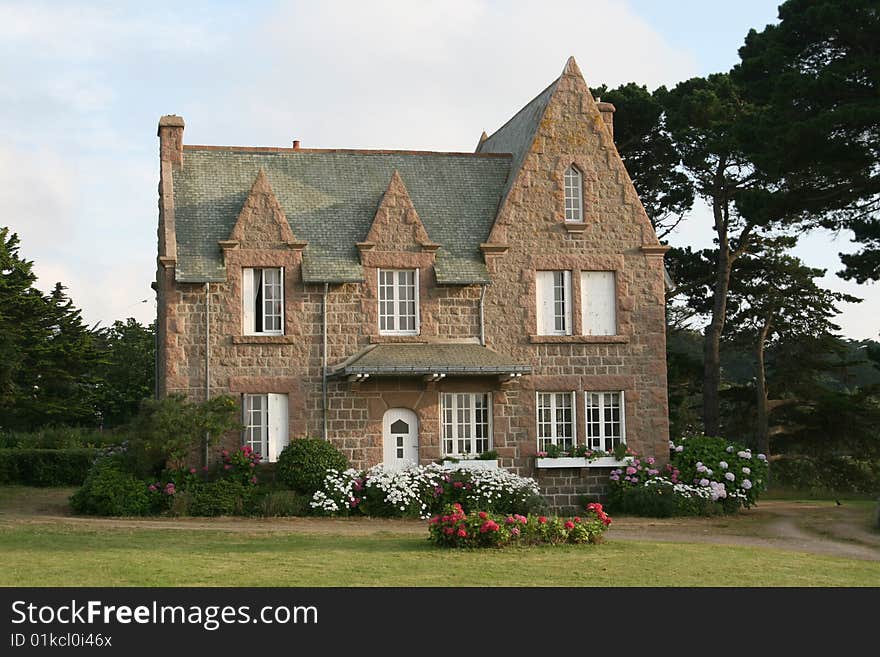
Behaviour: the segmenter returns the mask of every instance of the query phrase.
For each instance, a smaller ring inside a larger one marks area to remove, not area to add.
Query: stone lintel
[[[509,249],[511,245],[497,243],[481,243],[480,248],[484,255],[504,255]]]

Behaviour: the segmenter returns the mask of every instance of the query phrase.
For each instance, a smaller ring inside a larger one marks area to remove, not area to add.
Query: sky
[[[472,151],[482,130],[492,132],[560,74],[568,55],[574,55],[589,84],[614,86],[632,81],[654,87],[731,68],[747,31],[775,21],[777,2],[770,0],[709,1],[657,0],[502,1],[498,0],[269,2],[104,2],[0,0],[0,225],[8,225],[21,237],[21,255],[34,262],[40,288],[47,290],[61,280],[88,323],[105,326],[131,315],[145,324],[155,317],[155,298],[150,286],[155,274],[158,166],[157,124],[160,115],[174,113],[186,118],[185,144],[287,146],[296,138],[306,147],[333,147]],[[837,322],[847,338],[877,338],[880,331],[880,285],[857,286],[833,275],[841,267],[837,253],[855,250],[847,234],[814,233],[803,237],[796,253],[810,265],[827,269],[824,285],[866,299],[861,305],[843,304]],[[699,207],[669,240],[676,245],[709,246],[712,237],[707,210]]]

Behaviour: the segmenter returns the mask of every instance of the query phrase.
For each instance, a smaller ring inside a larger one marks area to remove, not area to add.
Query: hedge
[[[71,449],[0,449],[0,485],[22,485],[48,487],[55,486],[77,486],[83,484],[98,450],[89,448],[75,448]]]

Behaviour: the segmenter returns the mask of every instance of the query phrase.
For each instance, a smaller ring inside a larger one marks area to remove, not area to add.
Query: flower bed
[[[677,441],[670,441],[670,463],[661,471],[653,457],[635,457],[630,464],[612,471],[610,477],[609,503],[615,510],[638,515],[661,516],[686,515],[709,515],[722,512],[734,512],[742,507],[748,508],[756,503],[760,491],[765,489],[768,469],[766,456],[762,454],[753,455],[747,448],[720,438],[701,436],[686,436]]]
[[[515,514],[499,515],[483,511],[467,513],[459,503],[444,507],[442,514],[433,516],[429,521],[429,539],[438,546],[456,548],[501,547],[510,545],[569,544],[599,544],[603,539],[603,533],[612,520],[604,511],[601,504],[594,503],[588,504],[585,515],[566,519],[557,517]]]
[[[387,470],[380,464],[364,472],[350,469],[344,471],[328,470],[323,487],[314,494],[310,507],[317,511],[331,515],[361,514],[374,516],[429,517],[448,504],[459,503],[466,509],[478,509],[503,513],[527,513],[543,504],[537,484],[533,479],[520,477],[505,470],[474,470],[466,469],[448,470],[436,463],[423,466],[413,466],[399,470]]]

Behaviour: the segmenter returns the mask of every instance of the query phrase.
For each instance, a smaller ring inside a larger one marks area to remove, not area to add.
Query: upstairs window
[[[379,330],[381,335],[418,335],[419,329],[419,309],[418,270],[401,270],[379,269],[378,274],[379,312]]]
[[[245,335],[281,335],[283,331],[283,268],[245,268],[243,272],[242,291],[243,313],[243,327]]]
[[[283,449],[289,443],[288,428],[288,396],[284,394],[244,394],[242,403],[244,432],[243,445],[249,446],[266,462],[275,462]]]
[[[568,222],[583,222],[583,207],[582,196],[583,184],[582,175],[578,168],[572,165],[566,171],[564,177],[565,201],[565,220]]]
[[[611,271],[582,271],[581,276],[581,296],[582,324],[584,335],[617,335],[616,300],[616,288],[615,273]]]
[[[572,335],[571,271],[536,271],[537,331],[539,335]]]

